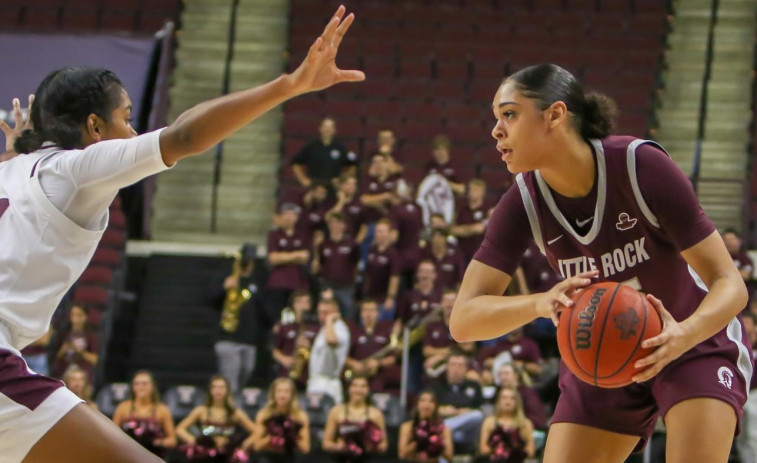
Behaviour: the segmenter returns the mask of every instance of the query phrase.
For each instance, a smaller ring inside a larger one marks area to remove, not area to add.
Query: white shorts
[[[83,401],[65,387],[61,381],[39,375],[29,369],[18,350],[10,346],[8,339],[12,339],[6,326],[0,322],[0,463],[20,463],[26,456],[34,445],[64,416],[74,407]]]

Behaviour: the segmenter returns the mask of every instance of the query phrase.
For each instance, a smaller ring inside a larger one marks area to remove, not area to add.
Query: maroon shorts
[[[586,425],[617,433],[639,436],[641,440],[636,450],[642,449],[653,432],[658,415],[663,417],[672,406],[687,399],[707,397],[721,400],[731,405],[737,416],[737,435],[740,430],[742,413],[752,372],[751,348],[742,341],[747,339],[740,321],[735,318],[729,325],[711,338],[698,345],[665,367],[657,376],[646,382],[615,389],[604,389],[590,385],[576,378],[561,361],[559,382],[561,393],[552,422],[564,422]]]

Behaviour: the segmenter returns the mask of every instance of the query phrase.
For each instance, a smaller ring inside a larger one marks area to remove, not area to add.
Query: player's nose
[[[505,137],[505,132],[503,122],[499,119],[493,128],[491,133],[492,137],[496,140],[498,140]]]

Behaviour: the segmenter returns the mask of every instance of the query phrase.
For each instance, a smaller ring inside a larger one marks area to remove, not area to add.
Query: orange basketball
[[[634,367],[635,362],[655,350],[641,348],[642,341],[660,333],[662,329],[662,322],[656,309],[647,302],[643,294],[629,286],[613,282],[603,282],[588,286],[574,296],[574,308],[560,312],[557,334],[558,347],[563,360],[571,372],[580,379],[592,385],[605,388],[618,388],[632,383],[632,378],[639,370]]]

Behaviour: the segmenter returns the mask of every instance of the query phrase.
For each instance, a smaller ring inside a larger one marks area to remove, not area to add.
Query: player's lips
[[[507,158],[511,155],[512,151],[512,149],[507,148],[498,146],[497,149],[502,153],[501,157],[503,161],[507,161]]]

